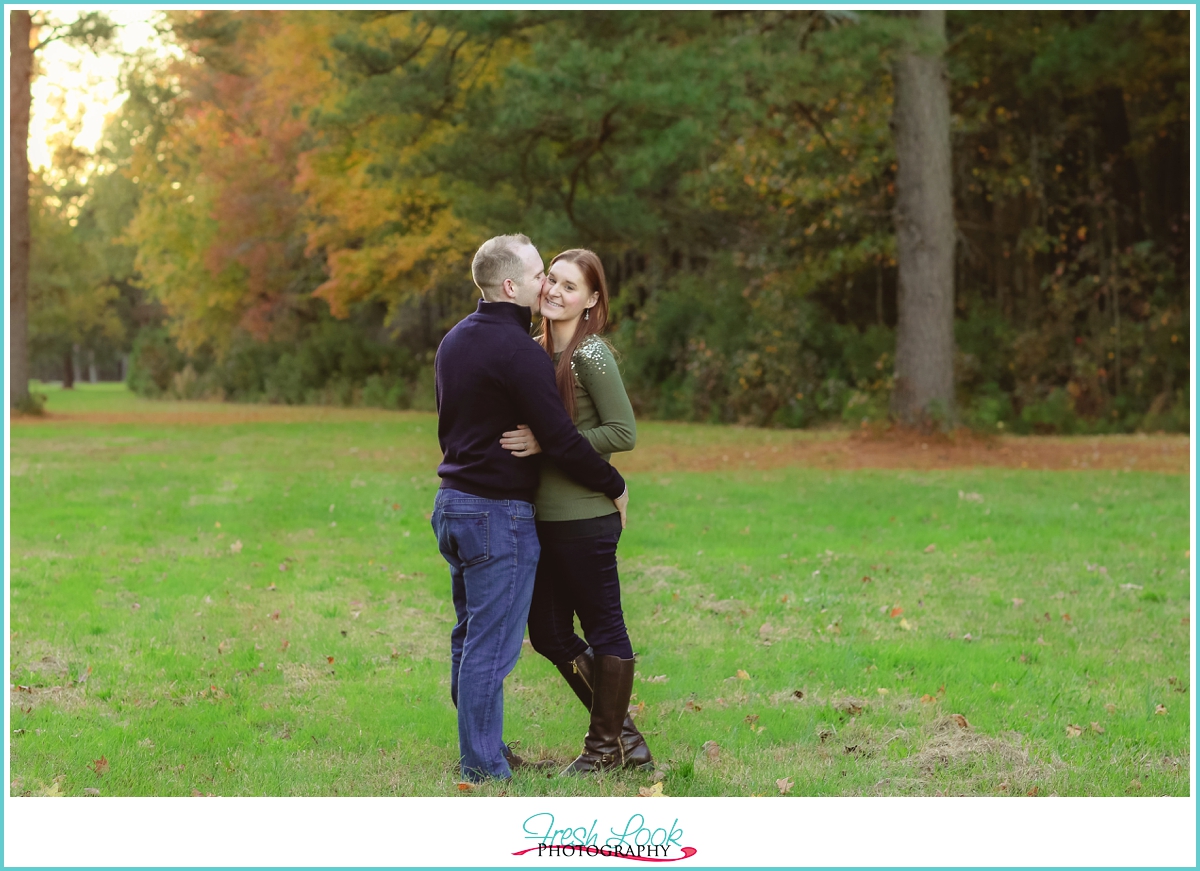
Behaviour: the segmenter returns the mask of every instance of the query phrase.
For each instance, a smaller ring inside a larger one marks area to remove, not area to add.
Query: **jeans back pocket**
[[[490,554],[489,543],[489,512],[459,512],[443,511],[442,515],[446,530],[449,536],[451,546],[464,567],[474,565],[487,560]]]

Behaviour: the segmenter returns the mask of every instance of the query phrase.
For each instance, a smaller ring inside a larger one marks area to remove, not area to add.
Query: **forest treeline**
[[[60,144],[53,166],[33,179],[29,339],[36,374],[68,378],[89,362],[109,372],[128,353],[128,383],[143,394],[294,403],[315,402],[430,408],[432,355],[442,334],[476,305],[468,264],[479,242],[498,233],[527,232],[547,259],[566,247],[591,247],[602,256],[614,296],[614,340],[635,408],[642,416],[789,426],[885,419],[893,385],[897,292],[894,75],[907,21],[890,13],[798,11],[215,11],[166,13],[177,58],[143,54],[125,63],[126,102],[111,118],[95,155]],[[1187,11],[949,11],[945,18],[954,222],[954,418],[971,427],[1022,432],[1187,430],[1189,378],[1189,24]]]

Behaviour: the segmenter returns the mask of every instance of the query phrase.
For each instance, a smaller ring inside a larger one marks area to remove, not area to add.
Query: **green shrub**
[[[185,366],[186,359],[178,349],[165,328],[156,327],[142,330],[135,339],[131,352],[127,386],[136,394],[153,398],[164,395],[172,387],[174,378]]]
[[[411,408],[418,411],[436,411],[436,389],[435,372],[431,358],[427,363],[420,367],[411,390]]]
[[[1077,428],[1077,421],[1070,394],[1065,389],[1055,387],[1044,398],[1025,405],[1020,414],[1018,431],[1023,433],[1058,434],[1073,434]]]
[[[373,407],[388,409],[405,409],[410,407],[411,402],[410,389],[407,383],[394,376],[387,376],[376,373],[368,376],[363,386],[361,396],[363,405]]]

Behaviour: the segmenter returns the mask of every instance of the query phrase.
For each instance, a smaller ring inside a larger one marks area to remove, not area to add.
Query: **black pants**
[[[596,656],[612,655],[625,659],[633,658],[633,653],[622,614],[616,556],[620,532],[598,536],[563,538],[555,533],[556,524],[538,522],[538,530],[541,549],[528,622],[530,642],[535,650],[556,665],[572,661],[590,646]],[[578,615],[585,641],[575,633],[573,616]]]

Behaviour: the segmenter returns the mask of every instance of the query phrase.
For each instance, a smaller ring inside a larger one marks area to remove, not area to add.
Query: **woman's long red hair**
[[[557,255],[550,264],[550,270],[559,261],[572,263],[578,267],[589,290],[598,294],[597,302],[590,309],[588,319],[579,318],[574,334],[563,349],[555,370],[557,387],[565,408],[574,420],[577,413],[573,374],[571,363],[574,352],[581,342],[589,336],[602,334],[607,325],[609,310],[609,296],[602,262],[594,252],[586,249],[569,249]],[[556,351],[547,319],[543,318],[541,324],[541,333],[535,338],[545,348],[552,359]]]

